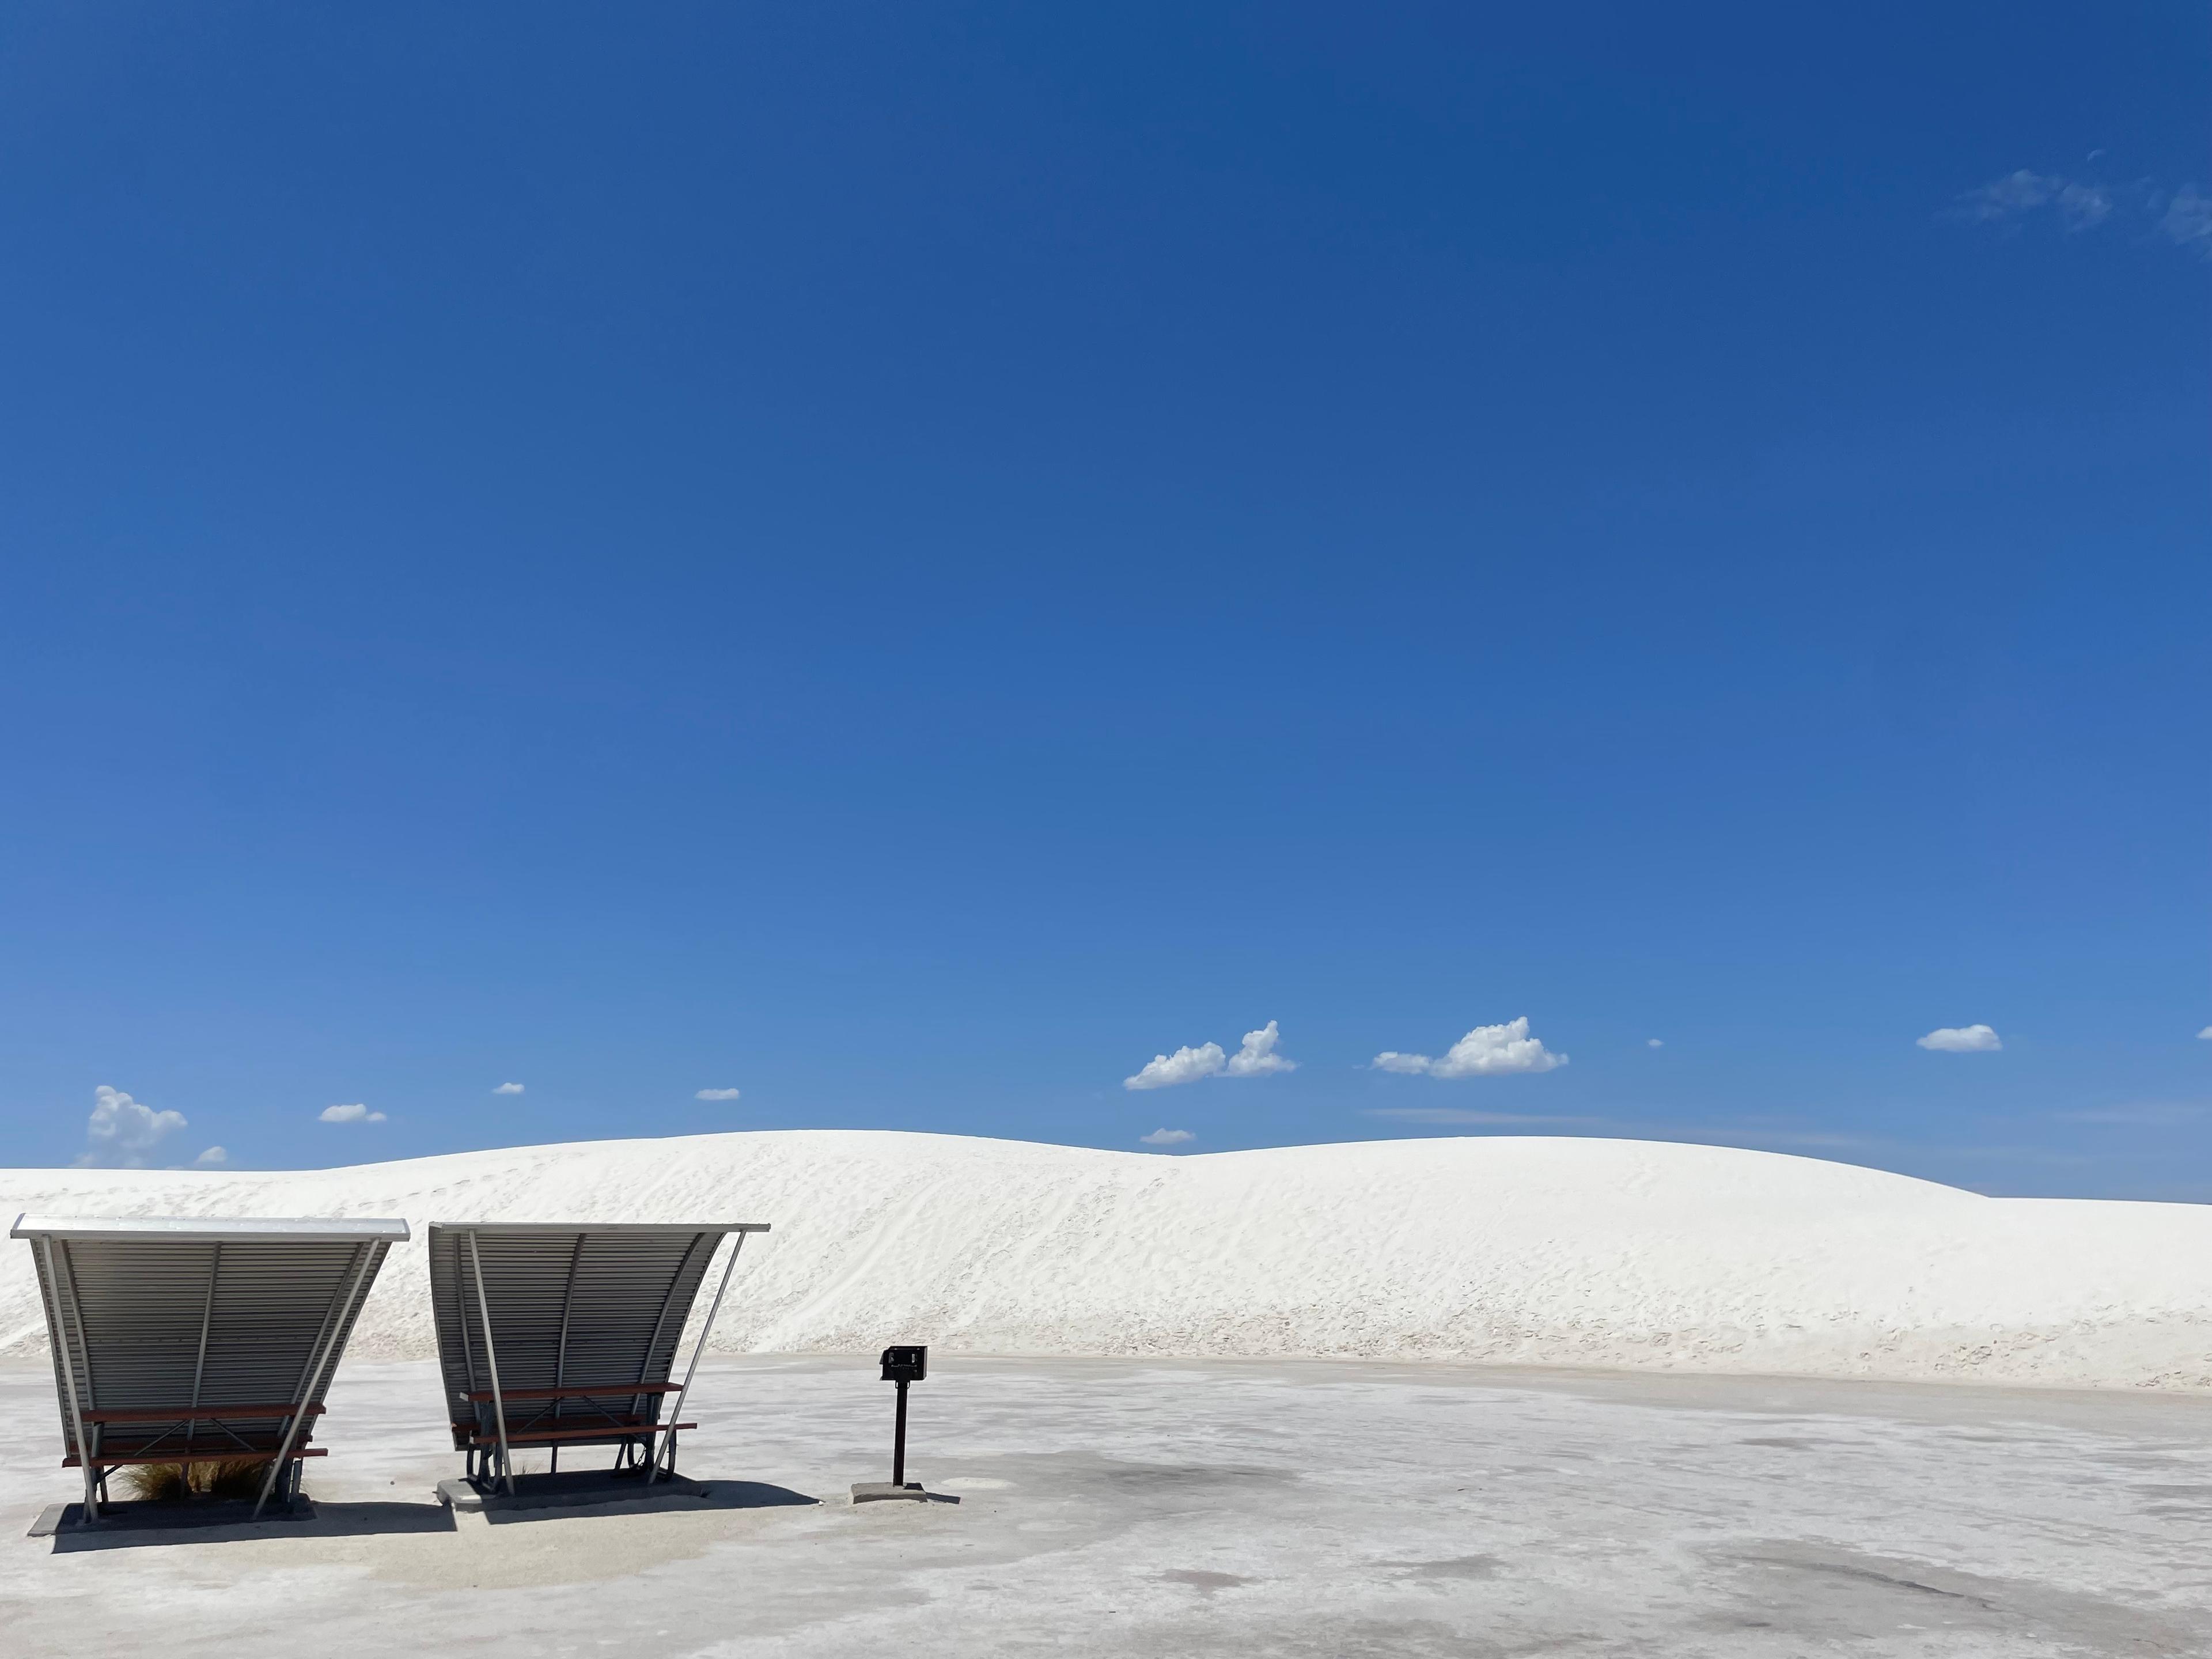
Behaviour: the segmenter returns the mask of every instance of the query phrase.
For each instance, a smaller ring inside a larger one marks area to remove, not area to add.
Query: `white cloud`
[[[1162,1127],[1139,1137],[1143,1144],[1156,1146],[1170,1146],[1186,1143],[1194,1139],[1194,1133],[1183,1129]]]
[[[2199,1040],[2212,1041],[2212,1025],[2209,1025],[2197,1034]]]
[[[491,1091],[497,1095],[508,1096],[519,1096],[525,1092],[525,1085],[518,1082],[502,1082]]]
[[[362,1103],[347,1104],[331,1104],[319,1114],[319,1121],[332,1123],[357,1122],[381,1122],[386,1121],[386,1115],[380,1111],[370,1111]]]
[[[88,1151],[77,1160],[80,1165],[118,1164],[124,1167],[142,1167],[154,1147],[167,1135],[188,1126],[185,1115],[170,1109],[156,1111],[134,1100],[130,1094],[103,1085],[95,1087],[95,1103],[88,1122]]]
[[[1656,1038],[1647,1039],[1647,1047],[1656,1049],[1665,1046],[1663,1040]]]
[[[1439,1079],[1546,1072],[1567,1064],[1569,1056],[1547,1050],[1540,1041],[1529,1034],[1529,1020],[1524,1016],[1504,1024],[1474,1028],[1440,1058],[1385,1050],[1370,1063],[1377,1069],[1401,1073],[1424,1073]]]
[[[694,1098],[703,1101],[732,1101],[740,1098],[741,1091],[736,1087],[727,1088],[707,1088],[697,1091]]]
[[[1423,1054],[1404,1054],[1395,1051],[1383,1051],[1376,1055],[1371,1064],[1376,1069],[1394,1073],[1413,1074],[1426,1073],[1432,1063],[1430,1057]]]
[[[2201,193],[2193,185],[2185,185],[2171,199],[2160,222],[2160,230],[2175,244],[2196,251],[2202,256],[2212,259],[2212,198]]]
[[[2074,179],[2058,174],[2043,175],[2024,168],[1959,197],[1962,216],[1981,222],[2006,222],[2048,206],[2057,213],[2069,231],[2087,230],[2103,222],[2112,212],[2113,200],[2106,187],[2095,182]]]
[[[1476,1027],[1430,1067],[1430,1074],[1442,1079],[1484,1074],[1546,1072],[1567,1063],[1567,1056],[1549,1052],[1540,1041],[1530,1035],[1528,1020],[1524,1015],[1504,1024]]]
[[[1196,1081],[1221,1073],[1227,1064],[1224,1054],[1219,1044],[1209,1042],[1197,1048],[1182,1047],[1171,1055],[1158,1054],[1136,1074],[1122,1080],[1125,1090],[1139,1091],[1175,1086]]]
[[[1987,1024],[1978,1024],[1961,1028],[1939,1028],[1916,1040],[1917,1045],[1931,1051],[1960,1053],[1996,1051],[2002,1046],[1997,1033]]]
[[[1216,1042],[1178,1048],[1173,1054],[1158,1054],[1136,1074],[1123,1080],[1124,1089],[1139,1091],[1176,1086],[1213,1076],[1257,1077],[1295,1070],[1297,1063],[1275,1052],[1279,1038],[1279,1023],[1271,1019],[1264,1027],[1244,1033],[1238,1052],[1229,1056]]]
[[[2070,231],[2087,230],[2110,216],[2112,206],[2111,198],[2100,185],[2069,180],[2061,185],[2056,198],[2058,211]]]
[[[1271,1019],[1263,1029],[1245,1032],[1239,1052],[1227,1059],[1224,1074],[1231,1077],[1258,1076],[1295,1070],[1297,1063],[1274,1052],[1279,1037],[1277,1022]]]
[[[2048,204],[2058,179],[2047,178],[2023,168],[1958,197],[1961,216],[1978,221],[2003,221]]]
[[[225,1148],[218,1145],[210,1146],[201,1152],[194,1161],[196,1164],[205,1166],[219,1165],[228,1163],[228,1154]]]
[[[2190,183],[2170,193],[2152,179],[2145,179],[2116,188],[2096,180],[2021,169],[1958,197],[1952,216],[2015,229],[2029,216],[2048,212],[2070,234],[2089,230],[2113,220],[2160,235],[2176,245],[2212,260],[2212,198]]]

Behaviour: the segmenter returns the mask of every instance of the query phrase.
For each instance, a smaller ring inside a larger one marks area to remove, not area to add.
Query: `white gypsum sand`
[[[389,1258],[349,1349],[359,1358],[418,1358],[434,1352],[420,1226],[434,1220],[768,1220],[775,1231],[749,1243],[712,1346],[738,1352],[866,1351],[896,1340],[979,1352],[1449,1358],[1522,1364],[2212,1389],[2212,1207],[2182,1204],[1993,1199],[1892,1174],[1774,1153],[1668,1143],[1534,1137],[1414,1139],[1177,1157],[882,1131],[782,1131],[533,1146],[304,1172],[0,1170],[0,1213],[404,1216],[418,1234]],[[46,1335],[27,1248],[10,1243],[0,1255],[0,1355],[39,1354]]]

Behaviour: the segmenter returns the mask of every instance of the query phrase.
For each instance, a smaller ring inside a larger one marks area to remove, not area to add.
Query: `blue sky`
[[[2212,1198],[2212,1103],[2206,429],[2212,178],[2201,143],[2212,27],[2195,8],[1866,7],[1813,18],[1767,9],[1156,6],[194,7],[19,6],[0,46],[0,1161],[316,1165],[536,1140],[764,1127],[900,1127],[1127,1147],[1165,1127],[1185,1152],[1382,1136],[1558,1131],[1692,1138],[1856,1159],[1992,1191]],[[1122,1080],[1188,1047],[1191,1080],[1137,1091]],[[1980,1024],[2002,1047],[1944,1053],[1915,1039]],[[1271,1020],[1288,1070],[1230,1061]]]

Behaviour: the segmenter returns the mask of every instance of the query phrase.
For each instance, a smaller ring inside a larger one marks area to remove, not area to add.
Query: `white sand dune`
[[[739,1219],[770,1221],[774,1232],[750,1243],[712,1346],[743,1352],[860,1351],[898,1340],[1006,1353],[1327,1356],[2212,1390],[2212,1206],[1995,1198],[1860,1168],[1763,1152],[1663,1143],[1540,1137],[1418,1139],[1171,1158],[893,1131],[784,1131],[526,1147],[307,1172],[0,1170],[0,1221],[16,1213],[404,1216],[408,1220]],[[434,1351],[420,1241],[393,1252],[350,1350],[363,1357],[422,1358]],[[34,1355],[46,1345],[27,1249],[0,1244],[0,1354]]]

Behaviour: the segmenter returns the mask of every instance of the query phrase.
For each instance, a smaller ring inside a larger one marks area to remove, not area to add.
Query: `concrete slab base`
[[[437,1500],[459,1513],[498,1514],[561,1508],[645,1505],[665,1506],[672,1498],[705,1502],[712,1497],[714,1486],[679,1476],[665,1476],[647,1485],[643,1475],[595,1470],[517,1475],[514,1494],[505,1491],[503,1483],[454,1479],[437,1483]]]
[[[33,1515],[82,1484],[56,1469],[52,1362],[0,1360],[0,1419],[31,1426],[0,1450],[0,1649],[8,1659],[363,1659],[465,1653],[465,1658],[834,1659],[958,1646],[961,1659],[1439,1659],[1447,1655],[1541,1654],[1570,1659],[2212,1659],[2212,1392],[2059,1391],[1756,1376],[1564,1372],[1358,1361],[933,1356],[927,1490],[962,1507],[842,1501],[856,1467],[889,1468],[876,1367],[853,1354],[708,1356],[701,1361],[699,1444],[731,1461],[692,1465],[711,1500],[456,1516],[431,1493],[457,1472],[436,1362],[346,1360],[331,1392],[332,1455],[313,1470],[314,1523],[118,1535],[91,1528],[24,1539]]]
[[[52,1504],[40,1511],[26,1536],[46,1539],[65,1531],[85,1530],[118,1533],[197,1530],[246,1525],[282,1525],[313,1522],[316,1514],[313,1502],[302,1497],[288,1510],[271,1504],[255,1522],[252,1502],[227,1500],[181,1502],[126,1501],[102,1504],[99,1521],[87,1524],[82,1503]]]
[[[903,1486],[884,1483],[856,1483],[851,1486],[852,1502],[856,1504],[878,1501],[894,1500],[929,1501],[930,1495],[920,1483],[908,1483]]]

